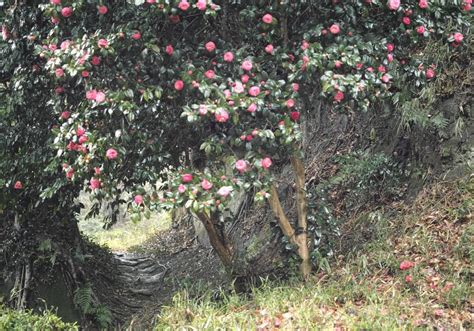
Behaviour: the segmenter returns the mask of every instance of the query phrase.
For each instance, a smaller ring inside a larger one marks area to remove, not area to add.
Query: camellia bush
[[[43,190],[42,197],[49,198],[65,185],[84,186],[99,200],[115,198],[125,191],[133,193],[133,200],[128,203],[136,218],[158,209],[184,207],[196,214],[205,226],[212,244],[225,266],[231,269],[234,256],[233,246],[223,231],[223,216],[233,195],[243,190],[254,194],[257,201],[268,200],[283,233],[295,247],[301,260],[301,273],[306,278],[311,270],[307,231],[307,210],[301,125],[311,104],[310,95],[317,93],[329,110],[356,113],[376,110],[383,105],[398,105],[417,97],[419,90],[433,82],[449,63],[425,56],[425,47],[435,44],[446,54],[466,51],[470,28],[471,0],[398,0],[304,1],[258,0],[253,1],[169,0],[102,1],[98,0],[52,0],[39,6],[50,25],[34,28],[26,35],[12,35],[7,19],[2,28],[4,41],[25,38],[34,46],[38,69],[50,83],[37,86],[48,98],[43,110],[56,116],[50,129],[56,154],[50,161],[49,171],[57,175],[57,179]],[[291,162],[295,175],[298,220],[289,220],[279,199],[275,182],[278,166]],[[145,192],[144,184],[163,183]],[[18,178],[23,187],[30,185],[26,179]],[[15,183],[8,180],[8,186],[16,188]]]

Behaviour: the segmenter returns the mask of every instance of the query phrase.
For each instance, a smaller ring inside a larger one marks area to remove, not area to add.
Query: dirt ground
[[[112,312],[115,328],[124,329],[130,326],[134,329],[146,329],[150,327],[160,311],[160,307],[170,302],[177,291],[185,287],[196,290],[213,288],[217,291],[229,281],[216,255],[212,250],[202,247],[196,239],[193,227],[189,224],[183,224],[178,227],[173,227],[160,233],[143,244],[133,248],[128,252],[114,252],[102,256],[97,263],[95,270],[90,270],[94,280],[93,287],[99,298]]]

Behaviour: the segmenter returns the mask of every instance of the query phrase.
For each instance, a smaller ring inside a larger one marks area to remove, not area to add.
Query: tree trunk
[[[209,215],[205,212],[197,212],[196,214],[200,220],[203,224],[209,237],[212,246],[218,255],[227,270],[230,271],[232,268],[233,252],[228,240],[225,235],[223,229],[219,229],[218,226],[212,216]]]
[[[298,219],[296,232],[295,230],[283,209],[280,201],[276,187],[273,184],[270,189],[270,194],[269,203],[278,221],[280,227],[283,233],[293,245],[297,246],[297,250],[298,254],[301,259],[300,270],[301,275],[305,280],[309,277],[312,268],[311,263],[308,245],[307,222],[307,204],[305,188],[305,170],[301,159],[297,157],[292,157],[291,162],[295,172],[297,189],[296,194]]]
[[[304,279],[308,278],[311,271],[311,263],[308,245],[307,206],[305,187],[305,171],[303,163],[301,159],[295,156],[290,159],[296,175],[296,197],[297,201],[298,223],[297,237],[298,247],[298,253],[302,260],[300,267],[300,271]]]
[[[270,193],[271,195],[269,201],[271,207],[274,213],[277,218],[279,225],[284,235],[289,239],[290,243],[298,246],[299,245],[296,239],[295,231],[292,226],[283,209],[281,205],[276,187],[273,184],[270,189]]]

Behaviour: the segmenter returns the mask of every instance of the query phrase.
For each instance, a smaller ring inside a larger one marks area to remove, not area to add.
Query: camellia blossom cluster
[[[305,120],[302,96],[320,88],[320,96],[331,110],[358,112],[370,110],[379,102],[400,96],[409,80],[422,87],[437,79],[439,72],[438,64],[410,57],[412,49],[420,49],[432,38],[441,39],[453,52],[464,47],[467,37],[462,25],[450,27],[449,31],[438,32],[434,6],[427,0],[391,0],[380,2],[365,1],[359,6],[335,0],[326,17],[321,11],[310,27],[302,25],[285,39],[281,23],[284,14],[291,15],[306,5],[296,2],[282,9],[256,5],[248,12],[239,7],[245,23],[242,28],[249,47],[239,47],[226,38],[230,31],[213,31],[212,19],[224,14],[218,5],[209,0],[145,1],[137,7],[132,4],[122,7],[112,2],[83,2],[72,5],[67,1],[51,0],[43,9],[51,23],[51,34],[38,42],[37,54],[53,86],[52,102],[58,115],[54,130],[58,155],[68,182],[85,182],[93,192],[103,194],[116,192],[129,179],[134,191],[130,202],[135,208],[156,205],[172,208],[182,206],[199,210],[224,210],[233,193],[253,188],[259,197],[267,197],[274,169],[292,154],[301,154],[301,123]],[[153,168],[171,155],[181,160],[166,168],[173,169],[165,186],[158,194],[148,194],[140,187],[162,170]],[[93,29],[71,30],[81,16],[96,15]],[[452,17],[464,17],[471,6],[471,0],[465,0],[459,8],[448,7]],[[106,25],[121,10],[126,12],[131,22]],[[358,14],[366,13],[356,26],[345,14],[348,7]],[[197,36],[187,27],[195,16],[204,28]],[[205,161],[195,167],[190,157],[176,153],[179,147]],[[152,23],[157,18],[157,31],[151,31],[143,21],[144,17]],[[10,38],[8,27],[2,27],[3,38]],[[147,175],[139,175],[143,167],[151,169]],[[300,21],[312,22],[310,16]]]

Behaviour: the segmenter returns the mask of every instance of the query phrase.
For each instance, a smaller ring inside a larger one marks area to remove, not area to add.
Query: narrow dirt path
[[[136,313],[151,302],[155,301],[154,297],[157,295],[155,292],[163,281],[168,269],[150,256],[139,254],[121,252],[113,253],[114,262],[117,268],[117,279],[121,286],[110,298],[112,301],[112,312],[119,321],[123,323],[132,315]]]
[[[165,230],[164,231],[131,252],[113,252],[110,261],[102,266],[97,266],[95,289],[98,293],[101,301],[110,309],[114,318],[114,325],[116,329],[125,329],[130,326],[134,330],[149,329],[162,306],[170,302],[176,292],[182,289],[184,285],[189,286],[196,286],[200,284],[209,287],[217,287],[226,281],[225,276],[216,256],[212,250],[202,247],[195,239],[194,230],[187,228]]]

